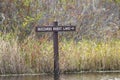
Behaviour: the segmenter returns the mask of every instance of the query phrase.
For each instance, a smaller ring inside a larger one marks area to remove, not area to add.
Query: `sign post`
[[[58,79],[60,71],[59,68],[59,53],[58,48],[59,50],[58,43],[58,32],[65,31],[75,31],[76,29],[76,27],[74,26],[58,26],[58,22],[54,22],[53,25],[54,26],[37,26],[36,28],[36,32],[53,32],[53,43],[54,47],[53,45],[54,51],[54,78],[57,78],[54,80]]]
[[[54,73],[56,76],[59,75],[59,57],[58,44],[58,31],[54,31],[53,34],[53,39],[54,47],[53,45],[54,49]],[[58,22],[54,22],[54,26],[57,27],[58,26]]]

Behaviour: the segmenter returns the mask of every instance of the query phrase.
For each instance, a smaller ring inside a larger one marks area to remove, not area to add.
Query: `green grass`
[[[72,40],[63,40],[59,41],[60,67],[61,72],[71,72],[90,71],[97,71],[120,70],[120,40],[109,40],[105,42],[101,41],[102,42],[87,40],[82,40],[78,42],[76,42]],[[45,39],[40,39],[40,40],[33,38],[28,38],[22,43],[18,43],[18,40],[14,38],[8,38],[1,36],[0,41],[0,74],[13,74],[32,73],[38,73],[53,72],[53,43],[52,41],[48,41]]]

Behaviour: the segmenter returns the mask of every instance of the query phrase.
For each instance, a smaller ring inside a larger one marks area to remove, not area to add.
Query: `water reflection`
[[[60,80],[60,76],[61,75],[58,74],[54,75],[54,80]]]
[[[6,76],[2,76],[1,75],[0,80],[120,80],[120,73],[85,73],[83,74],[69,74],[61,75],[60,78],[56,77],[55,77],[52,75],[42,75],[36,76],[38,75],[34,76],[8,76],[4,77]]]
[[[40,76],[36,75],[32,76],[28,75],[30,76],[2,76],[1,75],[0,80],[54,80],[52,75],[38,75]]]

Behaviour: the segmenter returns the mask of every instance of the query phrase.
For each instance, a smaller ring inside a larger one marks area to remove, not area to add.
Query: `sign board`
[[[53,26],[45,26],[39,27],[40,26],[36,27],[36,32],[48,32],[61,31],[75,31],[76,27],[75,29],[75,26],[55,26],[57,27]]]
[[[59,31],[75,31],[76,30],[76,27],[75,26],[58,26],[58,22],[54,22],[54,25],[53,26],[38,26],[36,27],[36,32],[53,32],[53,45],[54,45],[53,48],[54,48],[54,78],[56,78],[56,76],[59,76],[59,52],[58,49],[59,49],[59,47],[58,44],[59,42],[58,42],[58,33]],[[56,80],[56,79],[55,80]]]

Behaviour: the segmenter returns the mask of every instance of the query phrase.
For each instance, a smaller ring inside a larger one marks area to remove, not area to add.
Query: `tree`
[[[118,15],[119,22],[119,31],[120,29],[120,0],[113,0],[118,7],[119,13],[118,12],[119,16]]]

